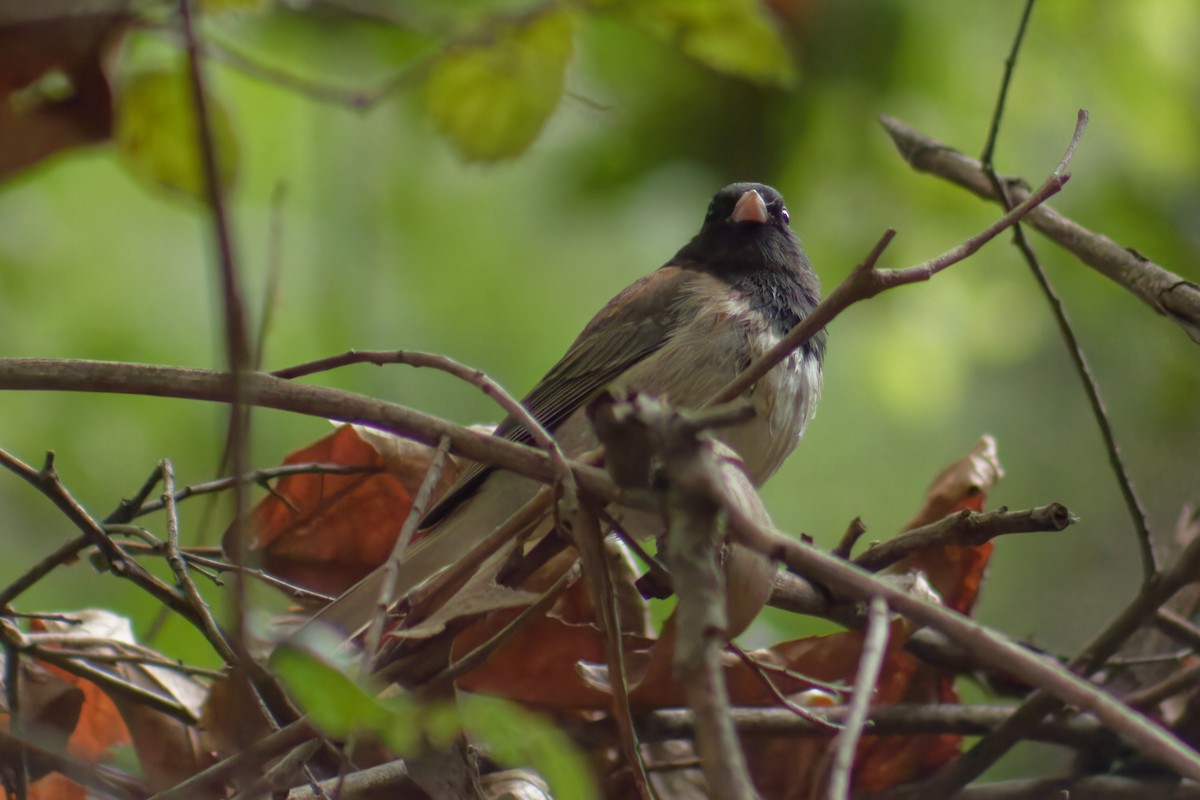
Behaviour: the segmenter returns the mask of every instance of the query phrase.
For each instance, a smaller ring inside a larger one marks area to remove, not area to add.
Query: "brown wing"
[[[522,401],[534,418],[551,433],[571,415],[628,368],[660,349],[674,331],[696,314],[678,301],[698,276],[695,272],[669,264],[632,284],[615,297],[592,319],[565,354]],[[466,498],[494,467],[478,463],[467,470],[441,501],[423,519],[422,528],[435,524]],[[533,440],[526,428],[510,416],[503,419],[494,434],[519,443],[531,444]]]

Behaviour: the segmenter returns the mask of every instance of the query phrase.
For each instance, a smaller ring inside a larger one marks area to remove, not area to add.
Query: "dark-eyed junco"
[[[819,281],[790,225],[783,199],[774,188],[754,183],[737,183],[721,189],[711,201],[701,231],[661,268],[633,283],[601,309],[558,362],[522,401],[570,457],[593,449],[597,444],[585,411],[590,400],[606,389],[636,390],[656,395],[681,408],[697,408],[806,316],[820,301]],[[399,599],[458,558],[535,495],[540,483],[513,473],[480,465],[468,472],[422,522],[422,538],[408,550],[397,575],[393,597]],[[821,332],[757,383],[746,395],[757,413],[750,421],[718,431],[719,437],[737,453],[755,487],[771,476],[796,446],[820,394],[825,332]],[[317,616],[349,633],[359,631],[371,620],[383,582],[379,570],[347,591]],[[495,435],[530,444],[532,438],[510,417],[499,424]]]

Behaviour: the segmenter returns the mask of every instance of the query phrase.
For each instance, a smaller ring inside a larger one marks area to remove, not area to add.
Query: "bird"
[[[586,413],[587,405],[603,391],[642,392],[658,396],[680,409],[698,408],[814,310],[821,298],[819,279],[793,229],[782,195],[761,183],[734,183],[719,190],[710,202],[699,232],[660,268],[628,285],[596,314],[553,367],[521,401],[528,411],[554,438],[569,458],[596,448],[596,439]],[[390,601],[395,602],[448,566],[533,497],[542,485],[535,480],[489,465],[474,464],[421,521],[418,534],[398,567]],[[756,412],[750,420],[715,432],[718,439],[736,453],[751,484],[757,488],[773,474],[795,448],[815,410],[821,390],[826,334],[824,329],[759,380],[745,395]],[[378,607],[384,580],[382,567],[349,589],[317,614],[315,620],[350,635],[363,631]],[[498,425],[493,435],[532,445],[532,436],[511,415]]]

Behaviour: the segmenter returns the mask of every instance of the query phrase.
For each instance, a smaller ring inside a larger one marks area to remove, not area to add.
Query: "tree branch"
[[[1129,291],[1160,314],[1166,316],[1178,325],[1196,342],[1200,344],[1200,286],[1151,261],[1136,251],[1122,246],[1105,236],[1086,229],[1045,204],[1027,214],[1026,222],[1072,253],[1082,262]],[[916,170],[931,173],[962,187],[984,199],[1000,202],[979,161],[959,152],[892,117],[882,116],[881,122],[904,159]],[[1029,195],[1029,190],[1020,179],[1008,179],[1007,184],[1011,199],[1022,203]]]
[[[856,565],[873,572],[881,570],[916,551],[947,546],[978,546],[1000,535],[1032,532],[1061,531],[1078,520],[1066,507],[1057,502],[1045,506],[1017,511],[1002,509],[990,512],[958,511],[930,524],[905,532],[891,539],[874,544],[853,560]]]

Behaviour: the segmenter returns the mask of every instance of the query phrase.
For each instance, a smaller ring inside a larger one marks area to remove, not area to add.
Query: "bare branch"
[[[753,362],[739,376],[710,399],[706,405],[714,405],[736,399],[776,365],[801,346],[845,309],[856,303],[873,297],[890,288],[931,279],[937,273],[977,252],[982,246],[1062,189],[1071,176],[1063,171],[1082,133],[1082,125],[1078,124],[1066,154],[1055,171],[1040,188],[986,229],[939,256],[924,263],[902,269],[880,270],[875,265],[894,235],[894,231],[886,232],[865,259],[800,323],[774,346]]]
[[[378,666],[379,646],[395,587],[395,580],[398,567],[438,484],[448,454],[449,440],[444,436],[440,441],[431,459],[425,475],[403,523],[392,552],[384,566],[384,576],[376,602],[376,609],[366,634],[364,645],[367,661],[366,675],[374,672]]]
[[[1133,249],[1124,247],[1105,236],[1087,229],[1043,204],[1027,216],[1029,224],[1072,253],[1082,262],[1129,291],[1160,314],[1166,316],[1181,327],[1195,341],[1200,343],[1200,286],[1153,262]],[[979,162],[893,118],[884,116],[881,121],[900,153],[914,169],[931,173],[967,189],[983,199],[1000,201]],[[1006,183],[1012,201],[1021,202],[1030,195],[1021,180],[1009,179]]]
[[[869,600],[867,627],[859,660],[851,704],[842,731],[836,736],[829,778],[827,797],[831,800],[848,800],[850,793],[850,782],[856,749],[865,726],[872,696],[876,689],[886,653],[889,632],[888,609],[886,602],[878,595]]]
[[[878,595],[883,597],[893,609],[919,623],[937,629],[955,641],[976,658],[989,663],[1003,663],[1010,673],[1032,685],[1040,687],[1037,714],[1027,711],[1022,721],[1035,724],[1060,703],[1070,704],[1091,712],[1140,751],[1188,777],[1200,777],[1200,756],[1171,734],[1064,667],[1029,651],[966,617],[904,592],[831,556],[796,542],[748,519],[729,501],[724,505],[730,516],[732,536],[743,544],[782,561],[792,570],[840,594],[865,599]],[[724,488],[716,484],[711,490],[719,495]],[[945,796],[935,793],[922,796]]]
[[[176,578],[177,584],[194,609],[206,638],[225,663],[232,665],[240,660],[213,617],[211,610],[192,580],[185,560],[180,552],[178,515],[174,500],[175,487],[173,467],[169,459],[163,459],[159,466],[163,480],[163,493],[161,499],[166,509],[168,534],[165,549],[166,560]]]
[[[978,546],[998,536],[1007,534],[1050,531],[1062,531],[1077,520],[1066,507],[1057,502],[1042,507],[1010,512],[1005,509],[989,512],[957,511],[940,520],[903,533],[893,538],[873,545],[852,561],[868,571],[879,571],[916,551],[952,545],[963,546]]]
[[[329,419],[360,423],[435,447],[444,435],[450,439],[452,452],[462,457],[495,465],[549,483],[559,475],[550,457],[541,451],[368,396],[328,388],[290,382],[262,373],[246,373],[243,377],[246,403]],[[0,389],[101,392],[158,396],[226,403],[232,401],[228,374],[195,369],[109,362],[43,359],[0,359]],[[606,501],[617,499],[618,493],[605,471],[573,462],[572,470],[581,487]],[[623,503],[637,505],[636,498],[624,497]]]

